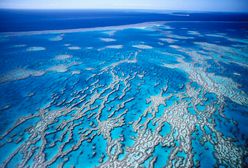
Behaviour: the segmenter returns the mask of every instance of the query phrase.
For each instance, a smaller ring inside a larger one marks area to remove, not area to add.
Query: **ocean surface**
[[[157,11],[127,10],[0,10],[0,32],[40,31],[49,30],[75,29],[82,28],[88,28],[108,26],[114,26],[132,24],[144,22],[163,21],[225,21],[244,22],[248,22],[248,13],[220,13],[214,12],[208,13],[180,12],[176,11],[172,12]]]
[[[50,11],[0,10],[0,127],[0,167],[12,168],[35,167],[77,167],[83,168],[100,167],[116,167],[120,168],[139,167],[152,167],[156,168],[169,167],[200,167],[204,168],[217,167],[231,167],[240,168],[248,166],[248,131],[247,127],[248,119],[248,19],[247,14],[235,13],[205,13],[126,11],[89,10],[85,11]]]

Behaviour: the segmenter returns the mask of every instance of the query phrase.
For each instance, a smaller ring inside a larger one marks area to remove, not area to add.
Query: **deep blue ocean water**
[[[43,30],[58,30],[65,29],[88,28],[121,25],[132,24],[144,22],[161,21],[225,21],[244,22],[248,22],[248,14],[244,13],[229,13],[207,12],[203,13],[185,12],[174,12],[148,11],[126,10],[0,10],[0,32],[38,31]],[[247,28],[246,24],[242,25]]]
[[[4,10],[0,12],[0,47],[1,51],[0,66],[0,167],[146,167],[238,167],[245,167],[248,163],[247,156],[248,132],[247,128],[248,116],[248,78],[248,22],[246,14],[224,13],[189,13],[177,12],[171,13],[123,11],[41,11]]]

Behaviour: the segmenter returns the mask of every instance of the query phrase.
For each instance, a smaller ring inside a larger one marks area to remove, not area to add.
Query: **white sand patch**
[[[68,66],[64,65],[55,65],[57,66],[53,66],[48,69],[48,71],[52,71],[62,73],[62,72],[66,72],[68,70]]]
[[[107,46],[103,48],[98,49],[98,51],[101,51],[107,49],[122,49],[123,47],[123,45],[111,45]]]
[[[144,27],[148,28],[150,27],[154,27],[154,25],[163,25],[167,22],[163,21],[157,21],[155,22],[147,22],[135,24],[122,25],[118,26],[111,26],[103,27],[85,28],[74,29],[56,30],[52,30],[36,31],[18,32],[10,32],[0,33],[0,35],[14,36],[27,35],[35,35],[46,34],[63,33],[68,33],[81,32],[98,31],[116,31],[128,29],[133,28]]]
[[[72,46],[67,48],[70,50],[80,50],[81,48],[77,46]]]
[[[63,36],[65,35],[62,34],[60,35],[59,35],[55,37],[50,38],[49,40],[52,41],[59,41],[63,40]]]
[[[6,110],[10,108],[12,106],[10,104],[6,104],[6,105],[0,107],[0,111]]]
[[[20,44],[19,45],[15,45],[12,47],[16,48],[20,48],[28,46],[25,44]]]
[[[233,38],[225,37],[225,39],[229,40],[229,41],[243,43],[248,44],[248,42],[247,37],[242,39],[238,38]],[[236,46],[240,47],[240,45],[231,45],[235,47]],[[241,46],[244,47],[246,46]]]
[[[53,66],[52,66],[46,70],[46,72],[53,71],[51,72],[56,72],[60,73],[67,72],[69,68],[75,65],[78,65],[82,63],[80,62],[72,62],[68,64],[60,64]]]
[[[35,95],[35,93],[33,92],[31,92],[26,95],[29,97],[31,97]]]
[[[188,31],[187,33],[191,35],[201,36],[201,34],[199,32],[195,31]]]
[[[170,45],[168,46],[175,49],[179,49],[181,47],[177,45]]]
[[[163,25],[163,29],[171,30],[175,29],[173,28],[172,27],[167,25]]]
[[[100,38],[101,41],[108,42],[115,42],[117,40],[110,38]]]
[[[86,47],[85,49],[89,50],[93,49],[93,47]]]
[[[139,27],[134,27],[135,29],[139,29],[144,30],[148,28],[147,26],[137,26]]]
[[[142,79],[144,76],[144,74],[138,74],[138,77]]]
[[[73,75],[77,75],[81,73],[80,71],[72,71],[71,74]]]
[[[233,74],[237,76],[240,76],[240,74],[235,72]]]
[[[107,69],[111,67],[113,68],[121,64],[126,63],[131,63],[129,64],[133,63],[137,63],[138,62],[136,56],[134,57],[136,58],[129,60],[131,59],[127,59],[121,60],[117,62],[112,63],[111,65],[104,68],[101,70],[106,69]]]
[[[114,31],[109,31],[103,32],[106,34],[110,36],[112,36],[117,32],[113,30]]]
[[[106,48],[115,49],[119,49],[123,48],[123,45],[109,45],[111,46],[106,46]]]
[[[85,70],[90,71],[95,69],[90,67],[89,68],[85,68]]]
[[[169,43],[174,43],[178,41],[178,40],[173,39],[169,38],[161,38],[158,40]]]
[[[175,39],[174,38],[181,40],[195,39],[193,38],[195,37],[190,37],[178,35],[172,34],[168,34],[167,37]]]
[[[206,36],[220,38],[225,38],[226,34],[222,33],[217,33],[215,34],[205,34]]]
[[[140,44],[138,45],[133,45],[132,47],[140,49],[150,49],[154,48],[148,45]]]
[[[25,79],[32,76],[41,76],[45,74],[47,72],[40,70],[33,70],[29,69],[19,68],[20,69],[16,69],[9,72],[3,75],[1,75],[0,79],[0,83],[2,83],[12,81],[20,80]]]
[[[67,72],[69,68],[75,65],[78,65],[82,63],[80,62],[71,62],[71,63],[64,65],[65,64],[61,64],[49,67],[49,68],[41,70],[37,70],[22,68],[15,69],[8,72],[4,74],[0,74],[0,83],[8,82],[13,81],[25,79],[33,76],[34,77],[42,76],[43,75],[49,72],[57,72],[61,73],[63,72]]]
[[[72,55],[59,55],[55,57],[55,60],[64,60],[72,58]]]
[[[30,47],[25,50],[29,52],[36,51],[43,51],[47,49],[44,47]]]

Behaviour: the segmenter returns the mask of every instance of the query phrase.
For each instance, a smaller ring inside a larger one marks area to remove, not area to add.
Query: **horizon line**
[[[0,10],[118,10],[141,11],[148,11],[153,12],[151,11],[158,12],[188,12],[205,13],[247,13],[248,15],[248,11],[243,11],[225,10],[191,10],[169,9],[158,9],[140,8],[141,9],[137,8],[16,8],[0,7]]]

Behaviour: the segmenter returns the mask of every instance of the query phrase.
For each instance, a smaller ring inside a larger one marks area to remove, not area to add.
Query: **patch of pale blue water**
[[[160,132],[159,132],[162,137],[167,137],[165,136],[171,132],[171,125],[165,122]]]
[[[230,102],[228,106],[225,109],[224,113],[227,118],[232,120],[232,122],[227,122],[225,119],[225,123],[226,127],[224,130],[220,130],[222,131],[226,134],[228,134],[228,133],[237,138],[238,138],[238,143],[244,144],[245,142],[245,135],[247,135],[248,131],[246,125],[247,127],[247,121],[246,117],[247,109],[244,107],[231,102]],[[221,129],[221,126],[219,122],[218,125],[218,129]],[[240,110],[237,110],[237,106],[238,108]]]
[[[193,160],[195,165],[199,165],[201,167],[207,168],[208,166],[212,167],[215,165],[216,161],[216,160],[213,154],[214,154],[214,149],[212,144],[208,142],[207,142],[203,144],[201,143],[202,141],[203,133],[198,126],[196,130],[192,135],[192,145],[194,153],[194,155]]]
[[[170,153],[172,152],[172,148],[164,147],[160,145],[156,146],[154,151],[153,156],[157,157],[157,159],[154,165],[155,168],[157,168],[164,167],[167,163],[167,162],[169,159]]]
[[[114,140],[119,139],[119,137],[121,137],[123,129],[122,127],[116,127],[118,128],[114,128],[111,132],[111,138]]]

